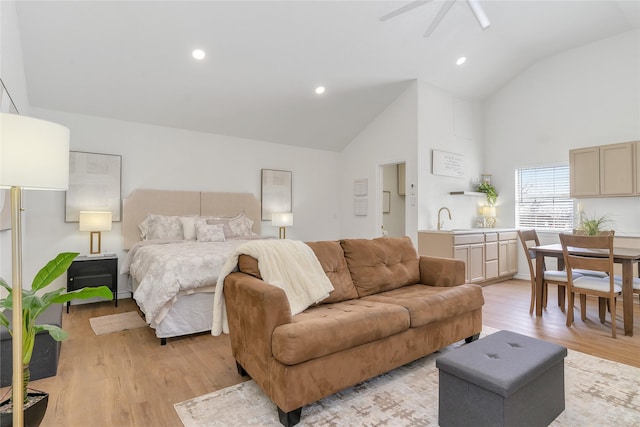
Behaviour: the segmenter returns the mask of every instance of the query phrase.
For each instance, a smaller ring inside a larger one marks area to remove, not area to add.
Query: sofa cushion
[[[341,245],[338,241],[323,241],[321,242],[305,242],[315,253],[324,271],[333,285],[334,289],[326,299],[320,302],[321,304],[338,302],[359,297],[357,293],[348,268]],[[241,254],[238,259],[238,263],[239,271],[253,276],[262,279],[259,269],[258,261],[249,255]]]
[[[386,292],[368,296],[361,300],[366,301],[373,301],[400,305],[408,310],[410,317],[410,323],[412,328],[423,326],[433,322],[445,320],[464,313],[480,309],[484,303],[482,289],[479,285],[467,284],[451,287],[439,287],[417,284]]]
[[[357,299],[331,304],[325,304],[312,307],[293,317],[293,322],[276,327],[272,336],[272,354],[280,362],[287,365],[293,365],[381,339],[399,333],[408,329],[410,323],[409,314],[405,308],[398,305],[386,304],[378,302]]]
[[[359,297],[351,277],[344,255],[342,247],[338,241],[323,241],[321,242],[305,242],[315,253],[323,269],[334,287],[334,291],[331,292],[329,297],[320,303],[331,303],[338,302]]]
[[[340,241],[354,285],[360,297],[394,289],[404,286],[419,283],[420,276],[419,267],[419,259],[415,249],[409,237],[392,238],[383,237],[371,240],[367,239],[346,239]]]

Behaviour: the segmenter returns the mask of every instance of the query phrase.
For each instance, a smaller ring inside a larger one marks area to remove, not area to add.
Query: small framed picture
[[[383,191],[383,213],[390,213],[390,191]]]

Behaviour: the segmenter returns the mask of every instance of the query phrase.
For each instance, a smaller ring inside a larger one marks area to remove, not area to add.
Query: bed
[[[132,287],[133,297],[162,344],[166,344],[167,339],[211,330],[213,315],[213,297],[218,272],[229,254],[239,245],[248,240],[260,238],[260,204],[253,194],[156,190],[140,189],[133,192],[123,200],[122,236],[124,249],[128,252],[121,265],[121,274],[127,274]]]

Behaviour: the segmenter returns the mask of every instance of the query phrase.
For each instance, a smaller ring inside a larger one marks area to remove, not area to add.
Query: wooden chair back
[[[563,250],[565,265],[568,271],[568,279],[571,284],[572,269],[584,269],[604,272],[611,276],[613,275],[613,233],[609,232],[603,232],[596,236],[590,236],[575,234],[560,234],[560,238]],[[584,250],[601,253],[602,257],[584,256]],[[613,282],[613,277],[610,281]]]

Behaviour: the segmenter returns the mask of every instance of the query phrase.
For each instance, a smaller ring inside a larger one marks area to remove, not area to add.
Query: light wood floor
[[[120,300],[117,310],[111,302],[73,306],[70,313],[63,316],[63,326],[71,336],[63,343],[57,376],[31,382],[33,388],[44,390],[50,393],[49,406],[42,426],[92,426],[96,427],[127,426],[182,426],[172,404],[244,381],[236,372],[235,363],[231,356],[228,336],[214,337],[207,333],[190,337],[170,340],[166,346],[160,346],[151,329],[143,328],[95,337],[89,324],[88,318],[137,309],[133,300]],[[625,337],[622,331],[621,303],[618,309],[618,339],[610,338],[610,324],[600,325],[597,315],[597,301],[588,301],[589,313],[587,322],[582,322],[576,308],[576,324],[570,328],[565,327],[565,316],[557,306],[555,287],[550,287],[548,307],[541,318],[529,314],[529,282],[513,280],[484,287],[485,303],[483,314],[484,324],[499,329],[506,329],[564,345],[569,348],[630,365],[640,367],[640,307],[637,296],[634,300],[635,337]]]

